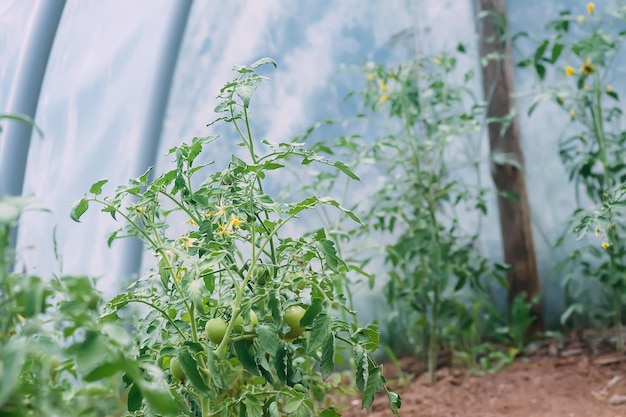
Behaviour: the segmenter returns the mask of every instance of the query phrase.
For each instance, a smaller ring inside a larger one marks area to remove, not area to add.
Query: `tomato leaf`
[[[210,393],[209,387],[207,386],[198,369],[198,365],[195,359],[187,346],[186,346],[181,349],[179,356],[179,360],[185,375],[193,386],[195,388],[200,392],[208,396]]]
[[[369,374],[369,370],[366,351],[359,345],[355,345],[353,351],[353,355],[355,364],[356,372],[356,384],[358,389],[362,392],[364,391],[368,381]]]
[[[331,333],[324,343],[322,349],[322,358],[320,368],[323,380],[325,380],[331,375],[334,370],[335,341],[335,336]]]
[[[137,384],[133,383],[128,393],[127,398],[127,408],[129,412],[139,411],[141,408],[143,397],[139,388]]]
[[[97,195],[101,194],[102,190],[102,186],[108,182],[108,180],[106,179],[102,179],[91,185],[89,192],[95,195]]]
[[[316,316],[322,311],[323,307],[323,299],[319,298],[314,298],[311,303],[311,304],[300,321],[300,326],[304,327],[312,325]]]
[[[259,371],[258,366],[254,358],[255,357],[254,353],[253,346],[248,340],[240,340],[234,343],[234,347],[238,358],[241,363],[246,370],[252,374],[256,376],[260,375]]]
[[[274,66],[275,69],[277,66],[277,64],[275,60],[271,58],[267,57],[258,60],[251,64],[250,68],[254,69],[261,66],[261,65],[270,64]]]
[[[82,199],[74,203],[71,209],[70,214],[70,218],[76,222],[80,222],[80,217],[88,210],[89,201],[85,198]]]
[[[140,387],[141,393],[150,407],[155,411],[160,414],[171,416],[179,415],[182,409],[176,401],[167,387],[149,383],[145,380],[140,383],[137,381]]]
[[[310,334],[309,342],[307,348],[307,354],[310,354],[316,351],[319,347],[323,345],[326,340],[331,334],[331,328],[332,322],[330,316],[326,313],[319,313],[315,319],[313,323],[313,327]]]
[[[369,370],[369,374],[367,382],[365,389],[362,393],[362,408],[369,408],[372,404],[374,400],[375,396],[380,390],[384,386],[385,380],[381,373],[380,367],[372,366]]]
[[[398,410],[401,408],[401,399],[399,394],[393,391],[387,391],[387,394],[391,410],[396,417],[400,417]]]

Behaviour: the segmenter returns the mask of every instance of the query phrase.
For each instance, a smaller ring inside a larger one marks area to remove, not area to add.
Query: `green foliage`
[[[55,277],[50,281],[18,271],[9,274],[9,264],[14,264],[15,256],[9,250],[9,235],[19,216],[29,203],[29,199],[6,197],[0,199],[0,327],[0,373],[2,380],[0,387],[0,414],[4,416],[31,416],[50,415],[83,416],[87,415],[100,416],[121,410],[122,386],[114,380],[94,384],[94,376],[108,371],[98,366],[97,362],[103,359],[122,362],[126,359],[122,353],[128,350],[130,339],[120,327],[111,323],[98,323],[98,309],[102,304],[100,294],[95,290],[92,281],[83,276],[69,276]]]
[[[619,209],[622,197],[621,186],[626,180],[626,132],[619,126],[623,115],[618,94],[605,80],[613,74],[614,60],[626,38],[626,31],[619,31],[619,25],[626,21],[626,6],[615,2],[603,14],[592,7],[577,17],[569,11],[562,12],[559,17],[548,24],[549,38],[541,41],[531,60],[555,67],[562,76],[552,85],[545,86],[544,91],[538,94],[530,108],[530,114],[541,101],[552,100],[561,109],[569,114],[571,123],[559,145],[559,156],[575,187],[577,202],[580,207],[571,216],[572,231],[581,239],[592,229],[597,237],[603,236],[603,241],[579,247],[559,266],[566,273],[564,285],[569,306],[562,316],[562,323],[585,325],[602,323],[612,316],[616,327],[621,328],[622,318],[622,302],[626,286],[622,277],[626,267],[623,260],[626,249],[622,237],[625,225]],[[580,282],[580,276],[598,285],[591,287],[605,297],[604,303],[589,299],[589,283]],[[596,207],[585,208],[580,192]],[[618,350],[623,350],[622,331],[618,331]],[[612,314],[602,312],[602,304],[612,306]],[[560,238],[559,244],[565,242],[569,233]]]
[[[99,371],[89,374],[96,381],[121,371],[130,388],[128,411],[133,415],[243,415],[258,416],[299,415],[341,415],[323,399],[337,384],[330,378],[340,349],[350,348],[356,365],[356,384],[362,394],[362,407],[369,407],[385,383],[380,367],[369,356],[379,345],[376,326],[361,328],[355,322],[336,317],[334,310],[354,318],[355,312],[344,303],[342,277],[350,266],[340,257],[339,248],[323,228],[298,236],[287,235],[285,228],[303,212],[324,204],[338,210],[358,224],[360,219],[332,198],[314,195],[295,201],[283,201],[265,191],[265,179],[270,173],[297,162],[305,166],[315,162],[338,170],[351,179],[359,179],[346,164],[327,160],[297,141],[285,143],[255,142],[250,129],[249,113],[252,97],[264,78],[254,70],[262,64],[276,64],[269,58],[248,66],[235,66],[236,78],[221,89],[216,111],[220,116],[214,121],[231,125],[248,157],[232,156],[223,171],[211,172],[206,169],[211,164],[200,160],[217,136],[198,137],[169,150],[176,167],[153,178],[150,170],[116,189],[111,195],[103,196],[106,179],[93,183],[88,194],[73,206],[70,216],[76,221],[95,204],[123,225],[110,236],[109,243],[130,236],[139,238],[155,256],[156,267],[110,301],[100,320],[123,325],[126,306],[137,303],[150,308],[133,323],[135,338],[126,352],[136,352],[128,361],[116,360],[99,363]],[[183,383],[169,374],[171,358],[176,358],[185,377]],[[401,402],[396,393],[388,392],[391,408],[396,415]],[[173,225],[185,222],[188,226],[182,233]]]
[[[456,348],[461,344],[454,338],[446,339],[446,328],[466,326],[465,333],[478,324],[470,320],[462,325],[463,317],[470,317],[468,297],[488,303],[488,294],[484,284],[497,276],[492,264],[478,250],[480,217],[486,212],[485,191],[480,185],[478,161],[455,161],[450,159],[450,150],[472,142],[481,132],[481,109],[473,104],[473,98],[465,84],[471,76],[471,72],[463,74],[464,83],[456,86],[452,80],[456,72],[456,56],[444,53],[438,56],[421,58],[394,68],[376,67],[364,95],[366,106],[389,119],[390,133],[376,142],[369,153],[390,181],[374,193],[372,213],[367,219],[374,230],[393,234],[394,242],[385,247],[390,279],[384,288],[389,305],[397,308],[404,305],[415,311],[419,317],[412,331],[421,334],[428,360],[430,377],[433,382],[438,351],[443,344]],[[458,220],[458,211],[470,209],[477,214],[475,231]],[[462,180],[461,173],[476,175],[474,183]]]

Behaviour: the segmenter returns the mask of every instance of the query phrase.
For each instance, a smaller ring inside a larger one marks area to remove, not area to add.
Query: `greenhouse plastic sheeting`
[[[360,65],[366,61],[393,62],[409,58],[414,51],[426,55],[444,48],[453,49],[459,41],[471,43],[475,40],[472,0],[364,2],[360,0],[331,1],[248,0],[232,2],[194,1],[177,65],[158,153],[157,171],[165,169],[163,156],[170,147],[190,138],[215,133],[205,126],[214,118],[212,111],[219,88],[230,78],[233,64],[248,64],[266,55],[278,61],[278,69],[267,74],[272,80],[257,93],[253,126],[258,137],[285,141],[321,119],[354,113],[357,108],[341,108],[344,95],[360,85],[353,72],[340,70],[341,64]],[[53,258],[51,232],[56,226],[59,251],[63,258],[63,271],[103,277],[100,285],[107,289],[129,277],[121,276],[119,266],[126,248],[119,242],[107,249],[106,236],[117,226],[108,216],[90,210],[80,225],[68,219],[69,207],[99,178],[109,178],[111,187],[143,172],[147,167],[137,165],[136,146],[152,93],[158,51],[155,45],[164,42],[165,21],[174,1],[88,1],[68,0],[50,59],[36,119],[46,138],[32,141],[25,191],[34,194],[52,213],[29,212],[21,221],[19,245],[27,266],[44,275],[58,270],[58,263]],[[551,247],[557,235],[563,231],[565,214],[575,205],[557,154],[558,133],[548,129],[558,117],[547,111],[530,123],[523,114],[522,126],[529,190],[535,226],[535,241],[544,287],[553,292],[547,310],[560,310],[560,291],[552,269],[557,255]],[[0,7],[0,55],[0,84],[5,92],[10,83],[23,23],[28,13],[27,2],[6,0]],[[508,0],[512,30],[541,28],[549,16],[554,16],[568,1],[555,2]],[[501,259],[499,228],[494,197],[483,235],[484,250],[495,259]],[[226,135],[213,149],[214,156],[237,150],[232,140]],[[518,91],[533,89],[533,80],[517,79]],[[390,42],[403,31],[413,36],[405,36],[406,45]],[[477,56],[469,54],[464,65],[474,65]],[[491,186],[488,169],[484,169],[485,184]],[[480,92],[477,79],[471,87]],[[6,103],[0,94],[0,107]]]

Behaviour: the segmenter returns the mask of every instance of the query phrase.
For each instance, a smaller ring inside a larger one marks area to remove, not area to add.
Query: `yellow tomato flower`
[[[387,91],[387,86],[385,82],[383,81],[381,81],[380,88],[382,92]]]
[[[571,109],[569,113],[572,119],[574,118],[576,114],[576,110],[575,109]]]
[[[384,95],[380,97],[380,102],[383,103],[388,101],[389,99],[390,98],[386,95]]]
[[[442,62],[440,58],[436,57],[433,60],[433,62],[437,65],[441,65]]]
[[[610,84],[609,86],[608,83],[605,88],[606,92],[608,93],[612,92],[612,88]]]
[[[577,22],[581,24],[584,23],[585,19],[586,18],[582,15],[579,15],[576,20],[577,20]]]
[[[216,217],[220,217],[226,214],[227,213],[227,209],[233,207],[231,206],[224,206],[218,205],[217,207],[218,211],[214,214]]]
[[[566,76],[570,76],[575,74],[576,73],[575,69],[571,66],[570,67],[569,65],[565,67],[565,72]]]
[[[371,80],[374,80],[375,78],[375,74],[373,73],[369,73],[368,77],[370,81]]]
[[[190,219],[184,223],[187,224],[188,224],[192,226],[197,226],[197,224],[193,219]]]
[[[589,2],[587,5],[587,10],[590,15],[594,14],[595,8],[595,4],[593,2]]]
[[[595,72],[595,66],[591,64],[591,62],[589,58],[587,58],[583,66],[581,66],[580,71],[586,76],[588,76]]]
[[[599,230],[598,227],[595,231],[595,236],[599,237],[601,234],[600,228]]]
[[[220,231],[219,230],[219,235],[227,235],[227,236],[231,234],[231,232],[228,227],[228,225],[227,225],[221,224],[223,225],[219,225]]]
[[[605,250],[606,250],[611,246],[610,243],[606,242],[602,242],[601,247]]]
[[[589,85],[586,81],[583,86],[584,89],[587,90],[589,89]]]
[[[179,281],[181,280],[184,275],[187,271],[187,269],[185,268],[180,268],[177,273],[176,276],[176,280]]]
[[[184,247],[187,249],[188,249],[193,246],[197,240],[197,238],[183,237],[179,239],[183,247]]]
[[[236,217],[233,217],[227,227],[227,229],[233,229],[231,228],[239,229],[244,221]]]

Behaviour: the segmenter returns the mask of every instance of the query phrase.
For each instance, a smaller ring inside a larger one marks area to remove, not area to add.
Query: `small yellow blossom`
[[[610,243],[606,242],[602,242],[601,247],[605,250],[606,250],[611,246]]]
[[[576,20],[577,20],[577,22],[581,24],[584,23],[585,19],[586,18],[582,15],[579,15]]]
[[[598,227],[595,231],[595,236],[599,237],[601,234],[600,228],[599,230]]]
[[[219,225],[220,231],[219,230],[219,235],[227,235],[227,236],[231,235],[231,231],[229,230],[228,225],[227,225],[221,224],[223,225]]]
[[[571,109],[569,113],[572,119],[576,116],[576,111],[575,109]]]
[[[436,57],[433,59],[433,63],[437,65],[441,65],[442,62],[440,58]]]
[[[607,84],[605,88],[605,90],[608,94],[609,93],[613,91],[611,85],[609,85]]]
[[[180,281],[187,271],[187,269],[185,268],[180,268],[177,273],[176,276],[176,280],[179,281]]]
[[[576,71],[573,67],[568,65],[568,66],[565,67],[565,72],[566,76],[570,76],[575,74],[576,72]]]
[[[227,209],[233,207],[231,206],[224,206],[218,205],[220,206],[217,206],[218,211],[214,214],[216,217],[220,217],[226,214],[227,213]]]
[[[146,213],[146,208],[143,206],[137,205],[133,203],[134,204],[131,204],[130,210],[134,210],[138,217],[143,217]]]
[[[587,90],[589,89],[589,85],[586,81],[583,86],[584,89]]]
[[[390,98],[386,95],[384,95],[380,97],[380,102],[383,103],[388,101],[389,99]]]
[[[375,78],[375,74],[373,73],[369,73],[368,77],[370,81],[371,80],[374,80]]]
[[[189,220],[184,223],[187,224],[188,224],[195,227],[196,225],[197,227],[197,223],[192,219],[189,219]]]
[[[588,57],[585,61],[585,63],[582,67],[581,65],[580,71],[586,76],[588,76],[595,72],[595,66],[591,64],[591,62],[589,58]]]
[[[387,91],[387,84],[383,81],[381,81],[380,86],[381,91]]]
[[[183,237],[182,237],[179,239],[183,247],[184,247],[187,249],[188,249],[193,246],[197,240],[197,238]]]
[[[589,2],[587,5],[587,10],[590,15],[594,14],[595,8],[595,4],[593,2]]]
[[[244,221],[236,217],[233,217],[230,221],[227,227],[227,229],[233,229],[231,228],[240,229],[241,225]]]

